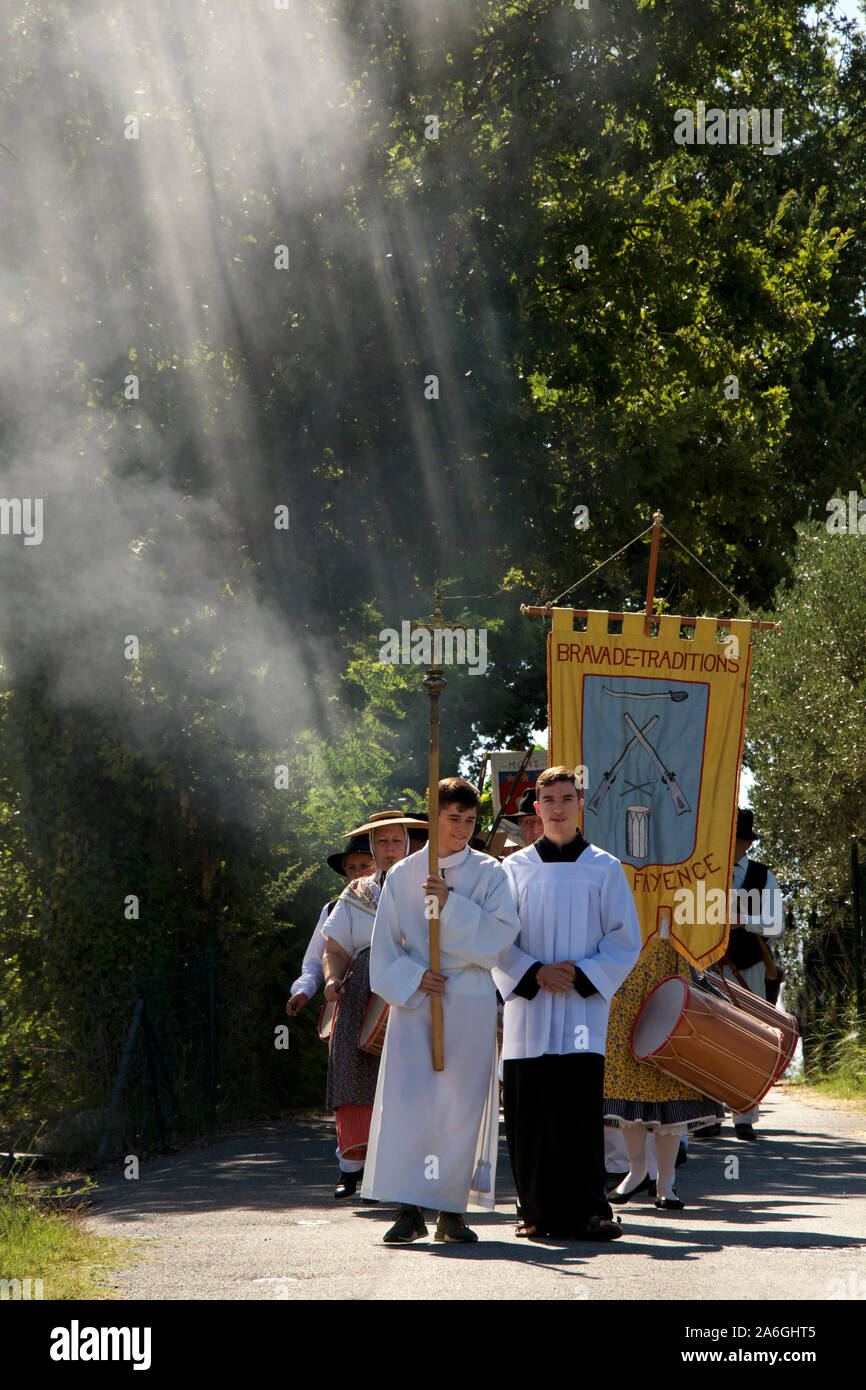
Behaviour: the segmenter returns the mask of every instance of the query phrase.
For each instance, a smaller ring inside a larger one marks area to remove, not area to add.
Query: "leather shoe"
[[[611,1205],[619,1205],[627,1203],[629,1199],[645,1192],[649,1195],[653,1195],[654,1195],[655,1183],[646,1175],[642,1181],[629,1191],[625,1193],[618,1193],[614,1190],[607,1193],[606,1198]],[[650,1192],[651,1187],[654,1191]]]
[[[691,1137],[698,1139],[708,1139],[716,1137],[721,1134],[721,1123],[714,1123],[695,1130]]]
[[[739,1140],[751,1142],[756,1142],[758,1137],[755,1132],[752,1125],[747,1123],[741,1123],[734,1126],[735,1137]]]
[[[673,1198],[660,1197],[656,1197],[654,1204],[656,1208],[664,1210],[682,1210],[686,1205],[675,1193]]]
[[[334,1190],[334,1197],[338,1199],[354,1195],[357,1189],[359,1182],[363,1177],[363,1169],[352,1173],[340,1172],[340,1179]]]

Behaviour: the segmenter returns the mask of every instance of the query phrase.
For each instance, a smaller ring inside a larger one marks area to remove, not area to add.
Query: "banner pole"
[[[653,515],[653,524],[651,554],[650,558],[645,607],[646,618],[644,626],[644,636],[650,636],[650,622],[653,614],[654,594],[661,527],[664,515],[657,510]]]

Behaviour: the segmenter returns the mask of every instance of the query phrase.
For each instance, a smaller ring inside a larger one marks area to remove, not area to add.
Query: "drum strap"
[[[758,942],[764,962],[766,979],[773,980],[778,979],[778,967],[766,943],[762,937],[757,937]],[[719,965],[727,965],[735,976],[741,986],[748,989],[748,986],[727,952],[720,960]]]
[[[716,971],[713,972],[720,983],[718,985],[710,979],[706,972],[698,972],[690,964],[689,968],[693,984],[699,989],[726,1002],[731,1003],[730,995],[724,990],[724,977]]]
[[[730,956],[730,952],[726,951],[722,957],[716,962],[719,967],[719,974],[721,974],[721,966],[726,965],[729,971],[737,976],[737,983],[741,985],[744,990],[749,990],[749,994],[753,994],[745,982]]]
[[[727,966],[732,972],[741,987],[747,989],[749,988],[744,979],[737,968],[733,963],[728,952],[719,960],[719,966]]]

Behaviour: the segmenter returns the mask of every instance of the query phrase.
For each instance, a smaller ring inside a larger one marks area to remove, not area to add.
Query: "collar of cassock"
[[[561,847],[544,835],[534,842],[534,846],[543,862],[575,862],[587,847],[589,843],[584,838],[578,830],[574,838]]]
[[[439,868],[454,868],[466,863],[471,853],[468,844],[464,849],[446,857],[439,857]]]

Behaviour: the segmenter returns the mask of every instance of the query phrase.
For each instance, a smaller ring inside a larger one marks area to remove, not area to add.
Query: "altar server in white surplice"
[[[520,936],[493,971],[493,979],[504,1000],[503,1087],[506,1132],[519,1203],[518,1235],[610,1240],[621,1234],[604,1194],[603,1085],[609,1002],[634,967],[641,948],[641,933],[633,896],[619,860],[585,841],[577,828],[579,792],[573,770],[557,766],[541,773],[536,784],[536,802],[545,833],[531,846],[509,857],[502,867],[514,894],[520,921]]]
[[[439,782],[439,875],[428,876],[427,849],[414,854],[392,868],[382,889],[372,937],[370,974],[373,990],[391,1005],[373,1112],[362,1195],[401,1203],[397,1219],[383,1239],[388,1243],[406,1242],[428,1234],[422,1209],[438,1211],[435,1240],[468,1242],[478,1240],[461,1215],[471,1208],[494,1209],[498,1125],[497,1012],[491,967],[515,939],[519,926],[508,882],[501,866],[492,858],[468,848],[480,805],[477,789],[460,777]],[[429,924],[425,912],[425,896],[433,893],[440,903],[440,975],[429,970]],[[433,1071],[431,994],[442,996],[444,1021],[444,1072]]]

